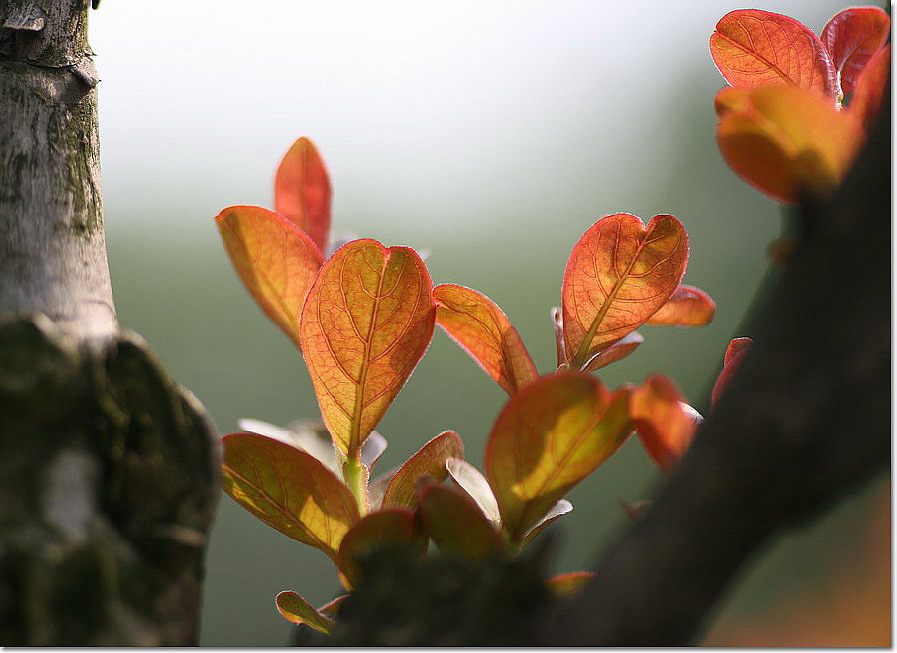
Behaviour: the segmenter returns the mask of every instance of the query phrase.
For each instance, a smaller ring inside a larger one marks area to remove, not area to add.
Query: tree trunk
[[[106,256],[100,177],[95,73],[87,40],[87,0],[0,0],[0,535],[0,646],[69,646],[188,645],[197,643],[205,539],[216,503],[218,483],[217,435],[199,402],[168,378],[139,337],[118,331]]]

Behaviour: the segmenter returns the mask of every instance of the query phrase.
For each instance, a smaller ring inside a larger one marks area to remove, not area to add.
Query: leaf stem
[[[348,457],[344,463],[343,468],[346,483],[356,500],[358,507],[359,515],[364,516],[368,511],[368,494],[367,490],[369,471],[366,466],[362,463],[358,454]]]

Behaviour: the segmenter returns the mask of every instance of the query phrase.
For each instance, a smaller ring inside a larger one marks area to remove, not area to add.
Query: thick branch
[[[752,347],[738,373],[701,428],[692,447],[648,511],[621,538],[596,568],[597,576],[573,604],[563,606],[543,635],[552,645],[684,645],[693,643],[711,610],[749,556],[777,534],[806,520],[868,479],[888,468],[890,443],[890,102],[862,154],[836,195],[825,205],[804,204],[801,208],[804,234],[762,313]]]
[[[40,312],[71,331],[84,336],[108,336],[117,329],[105,247],[100,177],[95,74],[86,37],[87,4],[81,0],[0,0],[0,235],[0,317]]]

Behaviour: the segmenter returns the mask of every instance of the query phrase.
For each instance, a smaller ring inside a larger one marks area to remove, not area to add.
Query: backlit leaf
[[[331,189],[328,173],[317,150],[309,139],[302,137],[296,141],[284,157],[275,175],[275,210],[288,218],[301,229],[308,234],[322,252],[327,251],[330,223]]]
[[[740,176],[759,190],[783,202],[796,202],[803,191],[825,196],[837,186],[852,161],[863,136],[861,124],[850,111],[839,111],[824,99],[794,88],[779,87],[752,89],[732,88],[720,90],[715,101],[720,119],[717,128],[717,140],[722,153],[730,167]]]
[[[707,293],[696,287],[685,285],[679,285],[664,306],[648,320],[648,324],[657,325],[662,324],[688,327],[703,326],[711,322],[715,314],[716,307],[714,302]]]
[[[322,606],[318,608],[318,612],[329,618],[334,619],[336,618],[339,606],[349,597],[349,594],[344,594],[339,596],[338,596]]]
[[[268,317],[275,323],[300,347],[299,324],[303,304],[323,260],[320,250],[305,233],[281,216],[262,208],[247,206],[234,206],[224,210],[215,219],[233,265],[250,293]]]
[[[644,339],[639,332],[633,331],[620,340],[606,348],[594,354],[584,365],[582,371],[589,372],[597,370],[621,359],[631,354],[638,346],[644,342]]]
[[[483,294],[463,286],[452,284],[440,284],[433,289],[437,305],[437,323],[507,392],[512,395],[520,388],[538,377],[536,368],[517,331],[499,307]]]
[[[857,79],[869,60],[884,45],[890,31],[890,18],[884,10],[876,7],[855,7],[840,11],[826,24],[821,33],[821,40],[830,56],[839,79],[842,93],[846,95],[854,90]]]
[[[654,216],[646,227],[638,217],[628,214],[615,214],[598,220],[574,246],[565,271],[562,290],[563,327],[566,353],[573,369],[580,369],[596,353],[610,346],[643,324],[665,304],[679,285],[686,267],[688,255],[688,240],[684,227],[675,217],[668,215]]]
[[[719,71],[730,85],[751,88],[774,85],[793,86],[825,95],[831,100],[837,99],[838,91],[834,66],[822,43],[815,33],[794,19],[783,15],[756,9],[743,9],[729,12],[718,22],[710,40],[711,55]]]
[[[733,375],[740,365],[752,342],[751,338],[743,337],[739,337],[731,340],[726,349],[723,368],[714,384],[711,396],[711,402],[715,404]]]
[[[459,489],[444,485],[433,485],[424,489],[421,496],[420,509],[427,531],[442,551],[457,553],[473,559],[481,559],[504,550],[504,542],[499,534],[473,501]]]
[[[454,431],[445,431],[428,442],[417,452],[396,472],[385,491],[382,505],[409,508],[414,508],[417,503],[417,483],[423,476],[428,476],[438,481],[443,481],[447,477],[446,462],[449,458],[464,457],[464,448],[461,439]]]
[[[371,513],[359,520],[344,536],[339,549],[338,566],[351,585],[356,585],[360,579],[360,569],[357,562],[358,557],[369,553],[379,546],[391,544],[407,545],[421,553],[425,552],[427,539],[416,526],[413,512],[401,509],[388,509]]]
[[[562,371],[555,375],[542,377],[520,391],[507,402],[494,425],[487,446],[485,460],[486,476],[497,500],[505,529],[517,540],[541,520],[564,495],[618,449],[631,432],[629,413],[629,389],[624,387],[612,395],[601,382],[590,375]]]
[[[462,459],[451,459],[446,461],[446,468],[452,480],[458,488],[468,495],[477,505],[490,522],[497,528],[501,526],[501,518],[497,502],[486,478],[473,465]]]
[[[357,505],[348,488],[328,469],[311,455],[292,446],[267,437],[251,433],[235,433],[223,437],[223,474],[225,491],[242,506],[271,527],[292,538],[320,549],[335,561],[339,545],[344,535],[358,519]]]
[[[275,439],[300,449],[312,455],[342,480],[343,474],[338,461],[337,453],[332,440],[321,424],[320,430],[309,426],[304,428],[298,428],[294,426],[281,427],[259,420],[248,418],[238,419],[238,426],[241,430],[258,434]]]
[[[352,457],[376,425],[417,364],[432,339],[436,314],[429,274],[413,249],[397,246],[387,248],[375,240],[363,239],[343,245],[322,267],[305,303],[300,326],[304,356],[312,379],[325,424],[343,453]]]
[[[335,622],[317,610],[301,596],[293,591],[281,591],[276,598],[276,606],[281,615],[290,622],[298,625],[304,624],[324,634],[330,634]]]
[[[889,43],[873,56],[860,74],[855,87],[854,93],[847,110],[855,116],[864,126],[866,130],[871,128],[878,114],[882,99],[890,73],[891,47]]]
[[[567,499],[561,499],[549,510],[539,522],[526,532],[523,538],[523,543],[529,543],[555,521],[561,517],[569,513],[574,509],[572,505]]]
[[[558,575],[548,579],[546,581],[550,588],[560,597],[568,597],[578,592],[590,580],[595,577],[595,573],[586,571],[577,571]]]
[[[633,390],[631,400],[631,410],[632,422],[645,448],[653,460],[665,471],[669,471],[684,453],[690,444],[698,422],[695,411],[682,402],[682,396],[673,383],[663,376],[653,375]]]

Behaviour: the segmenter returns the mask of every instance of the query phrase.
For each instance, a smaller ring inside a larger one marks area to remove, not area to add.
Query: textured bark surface
[[[117,329],[105,247],[100,176],[96,78],[87,41],[87,4],[81,0],[0,0],[0,235],[0,316],[37,312],[44,313],[59,324],[82,335],[109,335]]]
[[[0,0],[0,646],[66,646],[189,645],[197,643],[205,545],[219,489],[218,436],[197,400],[167,377],[139,337],[118,332],[106,258],[101,199],[95,75],[86,38],[87,5],[85,0]]]

